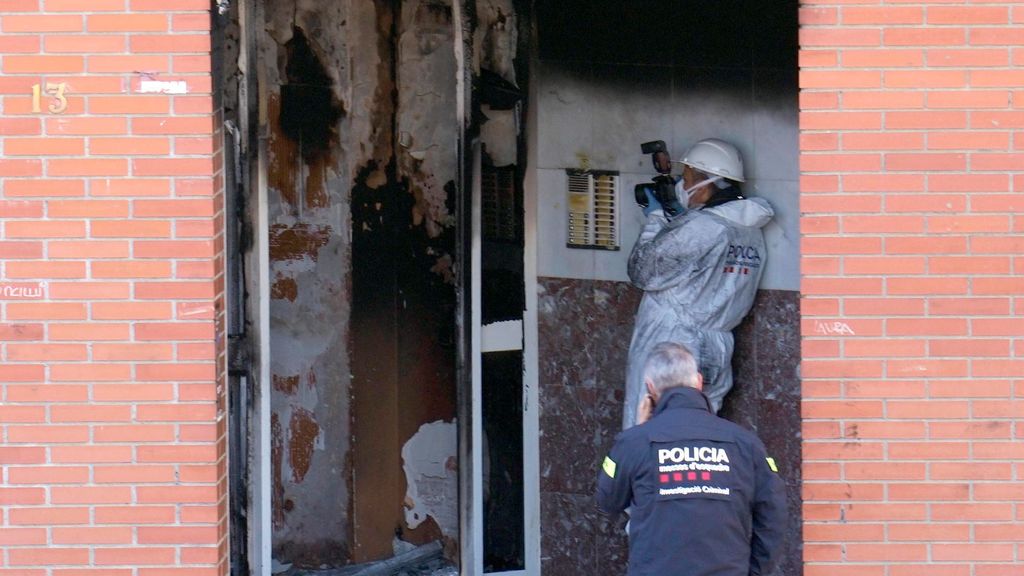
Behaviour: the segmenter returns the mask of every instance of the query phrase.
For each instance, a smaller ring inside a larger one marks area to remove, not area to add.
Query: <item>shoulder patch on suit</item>
[[[766,460],[771,470],[776,473],[778,472],[778,469],[775,461],[774,458],[770,457],[766,457]]]
[[[617,464],[609,457],[607,455],[603,462],[602,466],[603,470],[610,478],[614,478],[616,470]]]

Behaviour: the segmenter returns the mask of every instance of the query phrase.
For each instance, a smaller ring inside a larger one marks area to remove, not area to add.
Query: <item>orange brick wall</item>
[[[223,259],[220,140],[211,90],[208,0],[0,0],[0,219],[0,298],[0,394],[0,465],[0,576],[166,576],[203,576],[224,573],[226,537],[225,430],[219,417],[223,402]],[[143,80],[186,81],[187,94],[141,93]],[[33,85],[40,86],[39,110],[34,110]],[[54,95],[63,85],[66,107]]]
[[[1024,2],[937,2],[806,0],[801,7],[801,106],[804,482],[806,576],[1003,576],[1024,574],[1024,401],[1024,140]]]

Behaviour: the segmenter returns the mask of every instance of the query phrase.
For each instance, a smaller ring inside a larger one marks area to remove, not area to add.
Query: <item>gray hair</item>
[[[698,387],[698,368],[695,359],[687,347],[681,344],[672,342],[661,342],[656,345],[648,356],[644,366],[644,377],[652,382],[653,386],[659,393],[669,388],[685,386],[693,388]]]

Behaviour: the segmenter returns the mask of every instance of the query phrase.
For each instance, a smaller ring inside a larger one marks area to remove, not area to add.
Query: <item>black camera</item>
[[[643,208],[647,208],[649,204],[648,193],[661,205],[667,217],[673,218],[685,209],[679,202],[675,193],[675,181],[670,174],[671,170],[671,159],[664,141],[658,140],[644,143],[641,146],[642,154],[651,154],[653,166],[658,173],[650,182],[637,184],[634,189],[636,203]]]

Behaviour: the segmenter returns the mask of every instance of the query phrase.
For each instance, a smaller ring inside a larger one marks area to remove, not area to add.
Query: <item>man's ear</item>
[[[702,375],[699,371],[696,375],[696,384],[695,388],[700,391],[704,390],[703,389],[703,377]]]
[[[660,396],[659,395],[653,383],[650,379],[645,379],[645,383],[648,394],[656,399]]]

